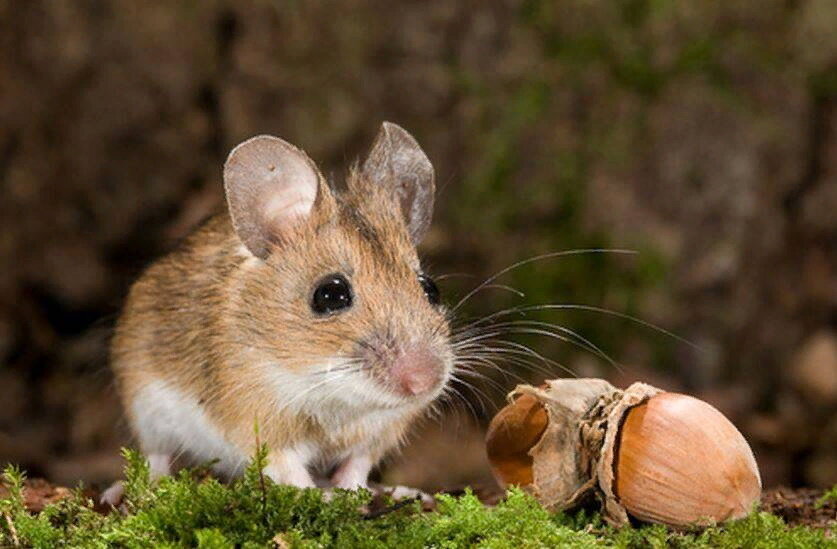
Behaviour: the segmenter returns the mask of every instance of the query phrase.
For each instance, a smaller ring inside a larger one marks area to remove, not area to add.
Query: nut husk
[[[496,416],[487,433],[487,448],[493,471],[501,485],[520,484],[550,510],[561,510],[573,507],[586,498],[595,497],[601,501],[603,517],[614,525],[626,525],[629,516],[678,528],[744,517],[758,499],[761,487],[758,471],[751,450],[738,430],[719,412],[707,403],[686,395],[663,392],[647,384],[635,383],[623,392],[601,379],[549,380],[542,388],[520,385],[509,396],[511,403]]]

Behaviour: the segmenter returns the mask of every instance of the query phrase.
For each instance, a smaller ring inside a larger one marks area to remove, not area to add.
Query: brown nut
[[[529,451],[541,438],[547,426],[547,412],[535,395],[523,394],[516,397],[514,401],[500,411],[492,421],[486,436],[487,444],[487,454],[495,477],[503,488],[512,485],[527,485],[533,482],[533,459]]]
[[[501,485],[519,484],[552,510],[568,509],[593,494],[603,503],[603,516],[614,525],[627,524],[629,515],[641,520],[683,527],[744,517],[760,498],[761,482],[752,451],[740,433],[725,416],[707,403],[686,395],[664,392],[640,382],[622,391],[599,379],[551,380],[542,388],[519,386],[513,394],[519,397],[492,421],[487,439],[488,453],[493,470]],[[543,416],[532,411],[544,410],[548,419],[544,428]]]
[[[615,459],[616,472],[614,494],[631,515],[641,520],[672,525],[696,524],[706,520],[718,522],[747,516],[760,496],[761,487],[758,469],[750,447],[737,429],[715,408],[703,401],[686,395],[671,393],[660,393],[628,411],[619,434]]]

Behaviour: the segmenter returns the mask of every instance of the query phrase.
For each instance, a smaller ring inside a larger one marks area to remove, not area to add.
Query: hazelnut
[[[740,518],[747,515],[760,497],[761,483],[757,466],[750,447],[740,433],[724,415],[707,403],[687,395],[663,392],[646,384],[637,383],[622,391],[599,379],[548,380],[544,388],[521,385],[510,395],[511,403],[494,418],[487,433],[487,450],[494,474],[500,485],[519,484],[552,511],[568,509],[593,496],[601,500],[604,518],[614,525],[626,525],[629,515],[637,519],[681,528]]]

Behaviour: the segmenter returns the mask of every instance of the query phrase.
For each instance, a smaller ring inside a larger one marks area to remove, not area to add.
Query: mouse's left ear
[[[413,243],[418,244],[424,236],[431,222],[434,198],[435,182],[434,169],[429,159],[413,137],[406,130],[395,124],[385,121],[381,127],[370,152],[362,167],[363,175],[372,182],[390,188],[400,206]]]

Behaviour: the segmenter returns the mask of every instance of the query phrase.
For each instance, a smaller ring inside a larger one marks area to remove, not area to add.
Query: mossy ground
[[[83,496],[80,488],[74,496],[48,505],[36,515],[26,510],[22,494],[24,476],[13,467],[6,470],[4,479],[10,494],[0,502],[0,546],[38,547],[348,547],[578,547],[837,547],[837,542],[819,531],[802,527],[789,528],[779,518],[764,512],[755,512],[743,520],[693,533],[676,533],[659,526],[615,530],[603,524],[599,517],[581,512],[574,514],[551,514],[520,490],[512,489],[496,507],[486,507],[472,492],[458,497],[440,494],[436,511],[423,512],[416,503],[372,516],[361,511],[373,497],[367,492],[338,491],[327,501],[320,490],[301,490],[273,484],[259,473],[262,458],[257,457],[241,479],[227,485],[194,471],[182,471],[178,476],[151,483],[145,461],[135,453],[127,452],[125,513],[102,514],[93,510],[93,502]]]

